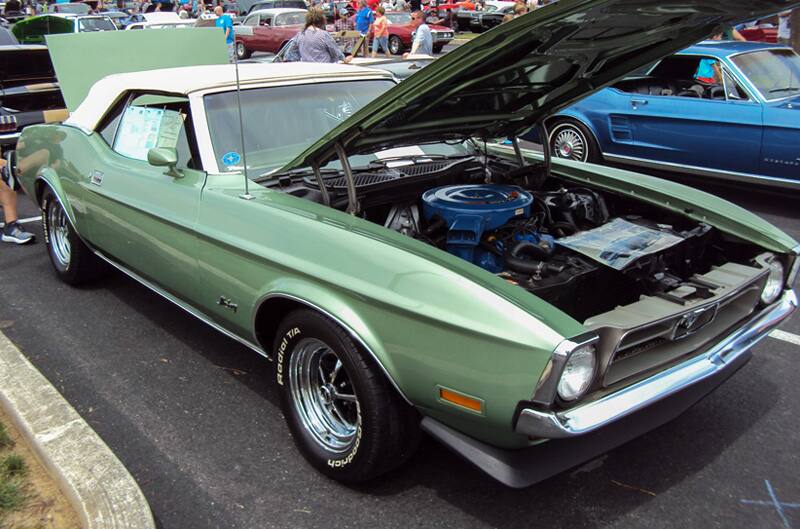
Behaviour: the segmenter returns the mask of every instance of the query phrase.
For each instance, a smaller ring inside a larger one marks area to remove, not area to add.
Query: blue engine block
[[[429,221],[434,217],[440,217],[447,223],[448,229],[446,243],[447,251],[490,271],[499,272],[503,270],[503,258],[479,246],[484,233],[495,230],[505,225],[514,218],[530,218],[532,204],[534,199],[532,195],[519,187],[506,185],[480,184],[482,185],[460,185],[439,187],[427,191],[422,195],[423,207],[423,216]],[[504,250],[499,246],[499,252]]]

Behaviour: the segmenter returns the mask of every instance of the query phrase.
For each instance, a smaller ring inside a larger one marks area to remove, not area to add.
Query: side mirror
[[[179,178],[183,177],[183,174],[175,168],[178,162],[177,150],[175,148],[158,147],[148,150],[148,163],[157,167],[166,167],[169,169],[163,174],[175,178]]]

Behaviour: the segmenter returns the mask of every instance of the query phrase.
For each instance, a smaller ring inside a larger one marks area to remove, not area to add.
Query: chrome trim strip
[[[16,140],[20,137],[21,133],[19,132],[13,132],[15,133],[0,134],[0,140]]]
[[[262,304],[269,299],[278,297],[279,298],[289,299],[305,305],[323,314],[333,320],[344,329],[367,351],[402,398],[410,405],[414,405],[402,390],[377,356],[361,337],[349,326],[333,314],[309,301],[291,294],[277,292],[268,294],[259,300],[256,308],[253,313],[254,319],[257,314]]]
[[[155,293],[161,296],[172,303],[226,336],[248,347],[269,360],[273,360],[265,351],[256,345],[236,335],[214,322],[203,313],[199,311],[146,280],[134,272],[121,265],[95,250],[92,249],[95,255],[110,265],[119,270]]]
[[[792,189],[800,189],[800,180],[792,180],[788,179],[728,171],[717,170],[703,167],[691,166],[670,162],[666,162],[621,155],[606,153],[602,153],[603,158],[609,161],[625,164],[635,165],[648,168],[666,170],[701,176],[738,181],[750,181],[755,180],[765,184],[772,184],[780,187]]]
[[[592,402],[561,412],[548,412],[525,408],[520,414],[516,427],[517,433],[542,438],[567,438],[589,433],[646,407],[726,369],[741,355],[763,338],[781,322],[794,312],[798,304],[797,295],[791,290],[785,290],[780,300],[766,309],[702,354],[646,379]]]

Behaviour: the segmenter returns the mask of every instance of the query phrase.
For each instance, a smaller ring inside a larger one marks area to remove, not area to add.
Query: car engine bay
[[[360,217],[440,248],[534,294],[581,322],[619,307],[635,303],[643,296],[657,297],[676,307],[677,312],[696,301],[713,298],[716,284],[697,277],[727,263],[753,264],[757,248],[727,237],[710,226],[629,197],[576,184],[546,174],[543,166],[531,165],[520,167],[505,158],[481,155],[452,157],[437,155],[419,155],[412,158],[380,160],[352,171]],[[291,194],[344,210],[348,204],[347,181],[341,170],[323,169],[318,177],[308,171],[300,176],[282,176],[269,185]]]

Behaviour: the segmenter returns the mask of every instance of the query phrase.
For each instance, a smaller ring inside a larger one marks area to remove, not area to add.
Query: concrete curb
[[[0,331],[0,403],[48,472],[57,483],[76,511],[85,529],[156,529],[148,503],[136,482],[110,449],[72,407],[4,334]]]

